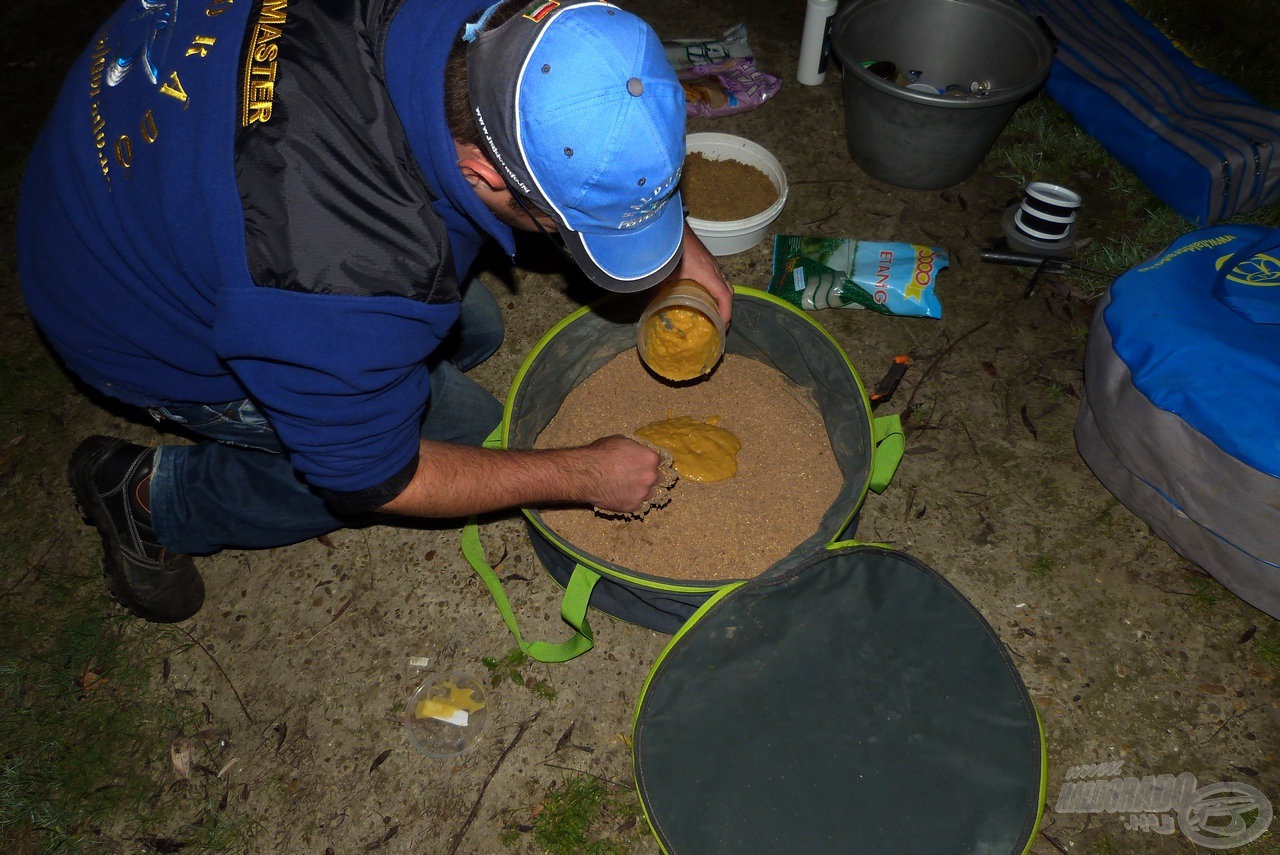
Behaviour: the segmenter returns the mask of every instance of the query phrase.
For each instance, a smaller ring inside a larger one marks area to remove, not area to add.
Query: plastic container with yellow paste
[[[637,331],[637,349],[642,360],[658,375],[672,381],[690,380],[709,373],[721,359],[724,351],[725,326],[714,300],[707,290],[693,280],[679,280],[659,287],[639,319]]]

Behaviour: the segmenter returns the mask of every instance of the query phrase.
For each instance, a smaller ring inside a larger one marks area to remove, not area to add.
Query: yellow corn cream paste
[[[671,452],[673,464],[680,477],[699,482],[715,482],[734,476],[737,471],[736,453],[741,449],[741,442],[732,432],[717,426],[715,417],[704,422],[685,415],[651,423],[635,431],[636,436]]]
[[[466,725],[469,713],[476,712],[485,706],[484,702],[475,698],[472,689],[458,686],[451,681],[446,681],[442,686],[448,690],[448,697],[428,697],[420,700],[414,705],[413,714],[415,718],[431,718],[452,723]]]
[[[655,373],[672,381],[690,380],[710,371],[718,360],[720,345],[720,334],[711,320],[699,310],[682,306],[674,306],[659,310],[647,320],[643,329],[644,343],[644,360]]]

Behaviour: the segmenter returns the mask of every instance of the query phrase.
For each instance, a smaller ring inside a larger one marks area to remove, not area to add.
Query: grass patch
[[[1255,650],[1260,660],[1274,670],[1280,671],[1280,636],[1268,635],[1255,638]]]
[[[624,855],[633,851],[636,839],[648,833],[648,826],[634,791],[611,784],[595,776],[575,774],[550,789],[539,804],[531,808],[532,822],[508,824],[504,841],[506,845],[513,846],[529,834],[540,851],[553,855]]]
[[[39,596],[23,599],[10,588],[0,607],[0,741],[5,747],[0,763],[0,837],[11,842],[10,851],[79,852],[94,849],[136,851],[181,846],[216,852],[240,847],[250,830],[247,820],[227,810],[227,788],[215,775],[198,772],[184,782],[170,765],[170,745],[184,734],[195,734],[200,728],[200,713],[159,697],[151,689],[150,666],[162,657],[158,644],[173,641],[170,631],[112,612],[103,597],[75,579],[44,575],[50,584],[38,584]],[[185,741],[196,746],[195,766],[208,761],[199,740]]]
[[[1132,5],[1173,40],[1199,64],[1213,72],[1234,82],[1262,103],[1280,109],[1280,65],[1276,61],[1277,48],[1275,44],[1273,28],[1258,25],[1261,21],[1272,20],[1276,9],[1274,0],[1232,0],[1228,2],[1206,3],[1202,0],[1131,0]]]
[[[1280,840],[1268,831],[1261,838],[1247,845],[1230,850],[1235,855],[1280,855]]]
[[[1045,94],[1042,93],[1017,109],[1002,133],[998,150],[998,176],[1011,182],[1011,193],[1019,192],[1029,182],[1039,180],[1072,186],[1081,172],[1095,173],[1110,167],[1112,161],[1101,145],[1077,126],[1070,115]]]
[[[1055,382],[1049,382],[1046,387],[1046,393],[1050,401],[1059,404],[1067,403],[1073,396],[1071,391],[1066,385]]]
[[[1215,580],[1209,577],[1201,575],[1194,575],[1189,578],[1190,597],[1195,606],[1207,614],[1212,612],[1217,605],[1233,596],[1229,591]]]
[[[490,673],[490,684],[496,687],[506,680],[525,687],[545,700],[553,700],[557,692],[550,683],[543,679],[526,676],[523,669],[531,663],[530,657],[518,648],[513,648],[503,658],[485,657],[480,661]]]
[[[1029,573],[1038,578],[1047,578],[1052,572],[1054,568],[1054,561],[1052,557],[1046,554],[1041,554],[1034,558],[1027,568]]]

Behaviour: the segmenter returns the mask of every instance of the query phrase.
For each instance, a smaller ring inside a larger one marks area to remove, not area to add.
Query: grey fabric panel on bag
[[[1156,406],[1133,384],[1129,369],[1115,352],[1106,321],[1109,293],[1096,309],[1086,350],[1085,387],[1076,432],[1079,451],[1101,482],[1184,556],[1203,567],[1239,596],[1272,615],[1280,618],[1280,568],[1273,562],[1280,553],[1280,480],[1253,468],[1225,452],[1179,416]]]
[[[1204,568],[1240,598],[1273,617],[1280,619],[1280,568],[1254,558],[1220,538],[1188,517],[1149,484],[1126,469],[1102,437],[1086,399],[1076,423],[1075,436],[1079,451],[1100,482],[1128,508],[1149,525],[1156,534],[1187,559]]]

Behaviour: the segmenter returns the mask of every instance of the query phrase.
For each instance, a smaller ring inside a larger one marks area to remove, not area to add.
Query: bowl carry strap
[[[894,475],[905,450],[905,436],[900,417],[897,413],[872,418],[872,426],[874,450],[868,488],[878,494],[884,491]]]
[[[586,616],[589,599],[599,575],[580,564],[576,566],[562,600],[561,617],[576,633],[562,642],[526,642],[521,636],[513,609],[496,572],[488,563],[481,544],[476,517],[471,517],[463,528],[461,540],[462,552],[477,574],[485,583],[504,621],[514,637],[519,648],[527,655],[540,662],[553,663],[568,661],[590,650],[594,643],[593,633]]]

